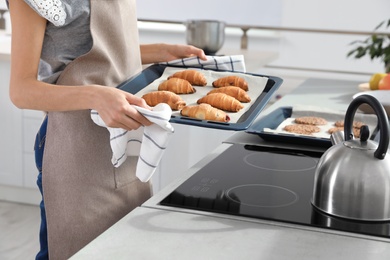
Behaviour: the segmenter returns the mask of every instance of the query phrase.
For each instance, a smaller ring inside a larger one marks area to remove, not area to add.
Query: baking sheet
[[[329,129],[335,127],[334,123],[340,120],[344,120],[345,113],[317,107],[307,106],[296,106],[292,107],[282,107],[275,110],[251,126],[247,131],[248,133],[257,134],[265,140],[286,142],[320,146],[327,147],[331,147],[330,135],[328,132]],[[310,135],[291,133],[282,129],[287,125],[296,123],[294,123],[295,118],[303,116],[317,116],[326,119],[328,123],[322,126],[317,126],[322,130],[318,133],[314,133]],[[371,115],[356,113],[353,121],[360,121],[369,126],[370,133],[372,134],[377,124],[377,118],[375,115]]]
[[[251,102],[247,103],[242,103],[245,107],[238,112],[227,112],[230,118],[230,122],[225,123],[221,122],[202,120],[185,117],[180,115],[180,111],[173,111],[170,122],[206,127],[233,130],[244,130],[248,128],[253,121],[269,101],[274,93],[282,83],[282,79],[275,77],[245,73],[221,71],[206,69],[190,68],[192,69],[201,70],[208,82],[207,86],[194,86],[196,92],[192,94],[180,94],[181,98],[185,101],[187,105],[197,105],[196,101],[207,94],[210,90],[214,89],[212,86],[212,82],[217,79],[229,75],[236,75],[244,78],[248,83],[249,90],[247,92],[251,98]],[[183,67],[160,65],[153,65],[145,70],[139,75],[121,84],[117,87],[134,94],[140,97],[145,94],[157,90],[160,83],[164,81],[175,72],[183,70],[188,68]]]

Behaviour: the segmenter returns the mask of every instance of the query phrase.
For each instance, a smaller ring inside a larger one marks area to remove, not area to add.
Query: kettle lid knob
[[[363,142],[367,142],[368,139],[370,135],[369,127],[367,125],[363,125],[362,127],[361,125],[360,132],[360,141]]]

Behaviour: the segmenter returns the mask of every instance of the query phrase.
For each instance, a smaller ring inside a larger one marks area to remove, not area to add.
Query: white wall
[[[364,40],[369,36],[357,35],[349,35],[327,34],[320,33],[316,34],[308,33],[284,32],[279,46],[280,58],[272,65],[283,67],[291,67],[311,69],[317,69],[363,73],[368,74],[384,70],[383,63],[379,60],[372,61],[367,57],[357,60],[351,57],[347,58],[346,55],[353,47],[350,43],[356,40]],[[371,32],[380,22],[390,19],[390,1],[386,0],[355,1],[353,0],[329,0],[325,1],[315,0],[283,0],[283,8],[281,25],[284,27],[357,31],[367,31]]]
[[[184,21],[188,19],[212,19],[223,20],[231,24],[240,24],[264,26],[270,25],[275,26],[279,25],[292,27],[315,28],[341,29],[352,30],[371,30],[381,21],[389,18],[390,1],[386,0],[280,0],[200,0],[189,2],[178,0],[137,0],[138,17],[142,19],[150,19],[180,21]]]
[[[366,31],[370,31],[383,20],[390,19],[390,1],[386,0],[362,0],[358,1],[354,0],[283,0],[282,22],[282,26],[291,27],[316,28],[345,30]]]
[[[170,0],[137,0],[138,17],[144,19],[170,20],[173,21],[184,21],[188,19],[203,19],[222,20],[231,24],[248,24],[255,25],[259,24],[268,25],[279,25],[281,20],[282,2],[284,0],[239,0],[198,0],[194,1]]]

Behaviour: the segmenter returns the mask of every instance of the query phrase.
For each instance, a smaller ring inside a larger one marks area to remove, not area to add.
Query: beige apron
[[[94,124],[91,119],[89,110],[69,112],[49,112],[48,125],[45,150],[43,161],[43,190],[47,216],[49,255],[51,259],[67,259],[132,210],[150,197],[150,184],[140,182],[135,176],[135,169],[137,158],[131,157],[119,168],[114,168],[111,162],[112,153],[109,143],[109,134],[107,130]],[[69,64],[58,80],[58,84],[74,85],[95,84],[115,86],[141,70],[135,0],[91,0],[91,30],[93,41],[93,48],[86,54],[78,58]]]

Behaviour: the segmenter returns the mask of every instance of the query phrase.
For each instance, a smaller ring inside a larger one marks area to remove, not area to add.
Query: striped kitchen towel
[[[234,55],[230,56],[208,56],[206,61],[202,60],[197,57],[191,57],[183,59],[179,59],[168,62],[164,62],[160,64],[173,66],[190,67],[210,69],[224,71],[246,72],[246,69],[243,55]]]
[[[98,125],[107,128],[110,134],[110,143],[113,154],[112,158],[112,162],[115,167],[119,167],[133,151],[130,147],[134,145],[134,143],[141,143],[136,172],[136,176],[143,182],[149,181],[156,169],[168,144],[169,138],[175,130],[169,121],[172,113],[171,108],[165,102],[157,105],[150,110],[135,106],[134,107],[151,122],[154,123],[152,125],[143,127],[143,133],[142,137],[136,135],[137,131],[129,131],[119,128],[113,128],[107,127],[96,110],[91,110],[91,119]]]

